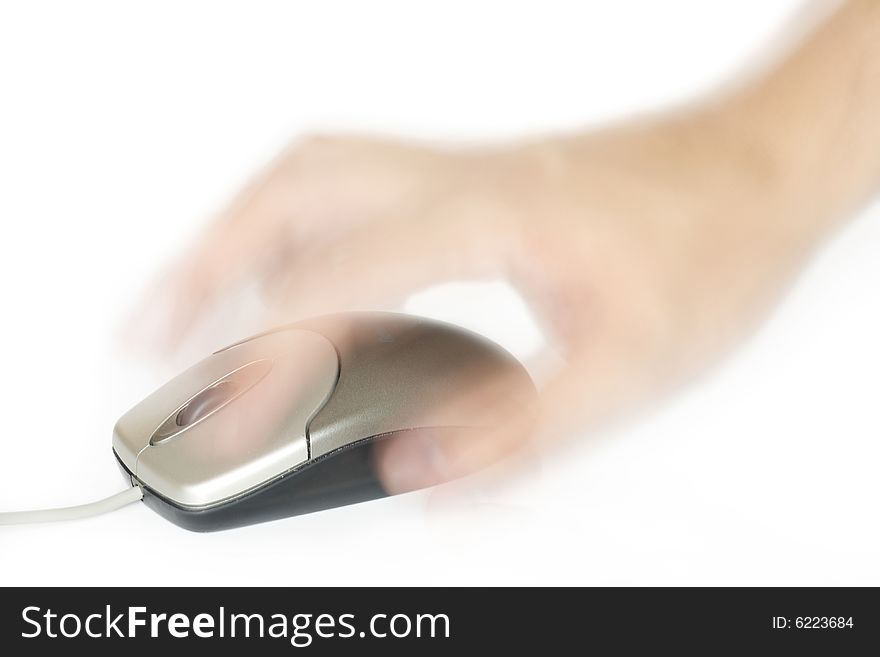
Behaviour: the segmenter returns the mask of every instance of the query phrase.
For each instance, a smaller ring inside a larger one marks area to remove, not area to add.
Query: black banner
[[[646,644],[661,649],[713,651],[718,649],[826,651],[875,650],[880,643],[880,606],[876,589],[657,589],[426,589],[204,588],[194,589],[128,588],[78,589],[26,588],[3,590],[0,611],[0,645],[4,654],[18,655],[29,649],[84,648],[94,655],[141,647],[161,648],[163,655],[214,647],[218,641],[247,650],[251,646],[262,654],[339,654],[348,651],[381,650],[389,654],[444,654],[453,649],[491,647],[493,651],[589,650],[601,647],[643,651]]]

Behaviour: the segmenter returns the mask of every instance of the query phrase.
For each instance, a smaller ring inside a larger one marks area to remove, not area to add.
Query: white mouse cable
[[[0,525],[9,525],[74,520],[98,515],[110,512],[136,501],[141,500],[143,496],[143,490],[138,486],[133,486],[109,497],[94,502],[68,507],[39,510],[10,512],[0,512]]]

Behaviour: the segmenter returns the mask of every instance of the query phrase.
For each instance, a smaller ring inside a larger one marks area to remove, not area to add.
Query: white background
[[[800,2],[444,2],[148,2],[19,2],[0,5],[0,409],[0,510],[90,501],[122,488],[110,448],[111,429],[118,416],[173,372],[154,361],[121,353],[115,335],[146,285],[255,169],[297,134],[317,130],[363,131],[435,139],[494,139],[585,126],[687,99],[734,75],[771,45],[799,8]],[[877,473],[880,375],[880,206],[867,211],[816,259],[771,320],[724,366],[639,424],[600,438],[586,438],[509,486],[479,490],[450,506],[420,493],[224,533],[201,535],[178,529],[139,504],[98,519],[58,525],[0,528],[0,584],[666,584],[880,584]],[[485,332],[525,358],[539,338],[518,300],[504,286],[481,284],[430,291],[411,301],[408,309],[457,321]]]

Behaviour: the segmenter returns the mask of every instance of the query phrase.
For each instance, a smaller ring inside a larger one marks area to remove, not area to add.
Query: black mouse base
[[[182,507],[160,495],[138,480],[124,465],[114,450],[114,455],[125,477],[143,489],[143,502],[157,513],[177,525],[191,531],[208,532],[234,528],[362,502],[388,496],[375,473],[372,455],[374,440],[367,439],[340,451],[333,452],[305,464],[240,496],[211,506],[200,508]]]

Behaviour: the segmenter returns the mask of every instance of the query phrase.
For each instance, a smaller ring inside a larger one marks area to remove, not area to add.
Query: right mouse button
[[[334,394],[312,420],[309,430],[312,459],[361,440],[400,431],[428,427],[492,427],[502,423],[515,412],[529,407],[534,402],[534,386],[524,368],[509,354],[493,343],[472,333],[446,325],[408,319],[395,321],[363,322],[348,335],[334,341],[340,356],[340,377]]]

